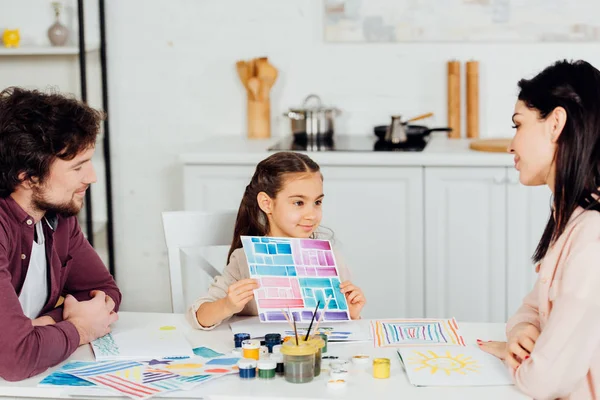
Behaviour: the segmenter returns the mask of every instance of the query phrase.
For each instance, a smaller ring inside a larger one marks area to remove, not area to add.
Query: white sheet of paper
[[[469,345],[465,347],[459,346],[430,346],[408,347],[399,348],[398,351],[409,379],[414,386],[489,386],[512,385],[513,383],[507,368],[501,360],[481,350],[475,346]]]
[[[353,321],[336,323],[326,322],[322,322],[319,326],[319,332],[329,334],[328,342],[359,342],[372,340],[370,329],[368,322],[360,321]],[[287,323],[273,323],[267,324],[261,323],[256,317],[230,323],[230,326],[233,333],[248,333],[254,338],[261,338],[270,333],[280,333],[282,337],[295,335],[293,331]],[[297,324],[298,335],[304,335],[309,324]],[[311,329],[311,333],[314,333],[316,321]]]
[[[107,335],[92,342],[92,347],[97,361],[116,360],[146,360],[168,358],[176,359],[181,358],[194,357],[193,348],[182,333],[176,329],[165,330],[160,327],[154,328],[143,328],[125,331]]]

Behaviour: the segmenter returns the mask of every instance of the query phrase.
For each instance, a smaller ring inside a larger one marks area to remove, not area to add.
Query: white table
[[[346,389],[332,390],[327,388],[328,372],[324,371],[318,378],[308,384],[289,384],[281,377],[268,381],[258,379],[247,381],[233,375],[224,377],[201,384],[191,391],[182,391],[170,393],[166,397],[184,398],[237,399],[277,398],[314,399],[342,398],[347,399],[430,399],[434,400],[467,399],[503,400],[528,398],[512,386],[444,388],[422,388],[411,385],[403,371],[395,349],[374,348],[372,343],[340,344],[330,342],[327,355],[336,355],[340,357],[347,357],[360,353],[391,358],[391,378],[384,380],[374,379],[368,370],[352,370]],[[233,346],[233,336],[227,324],[207,332],[193,330],[188,324],[182,314],[120,312],[120,320],[115,324],[113,332],[146,326],[154,327],[158,324],[171,325],[184,330],[188,339],[194,347],[205,346],[223,352],[229,352]],[[114,396],[104,397],[108,393],[103,390],[84,388],[37,387],[38,383],[48,374],[60,367],[59,365],[35,377],[19,382],[8,382],[0,379],[0,395],[12,398],[60,398],[87,397],[93,394],[114,400]],[[460,323],[461,332],[467,343],[474,343],[479,337],[483,340],[502,340],[504,336],[504,324]],[[94,357],[90,345],[79,347],[69,360],[93,361]]]

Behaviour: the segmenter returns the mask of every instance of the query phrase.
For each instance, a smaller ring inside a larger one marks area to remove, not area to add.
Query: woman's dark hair
[[[534,263],[542,260],[550,247],[564,231],[574,210],[579,206],[585,209],[600,209],[596,196],[600,196],[599,188],[600,184],[600,72],[590,64],[581,60],[573,62],[562,60],[548,67],[531,79],[521,79],[518,84],[520,91],[518,99],[523,101],[529,108],[538,111],[541,119],[545,119],[558,107],[564,108],[567,116],[565,125],[557,141],[557,149],[554,158],[556,171],[554,186],[553,210],[533,256]]]
[[[262,191],[273,199],[281,191],[287,174],[296,173],[311,173],[320,172],[320,166],[305,154],[293,152],[278,152],[261,161],[257,166],[254,174],[243,195],[238,212],[234,229],[232,244],[229,251],[227,261],[229,262],[232,253],[237,249],[242,247],[241,236],[266,236],[270,230],[268,219],[257,203],[257,195]]]
[[[8,197],[20,183],[19,175],[25,173],[25,181],[34,177],[41,183],[47,178],[52,163],[57,157],[64,160],[71,160],[79,153],[95,145],[100,123],[104,117],[103,113],[93,109],[81,102],[55,93],[45,93],[35,90],[28,90],[12,86],[0,92],[0,198]]]

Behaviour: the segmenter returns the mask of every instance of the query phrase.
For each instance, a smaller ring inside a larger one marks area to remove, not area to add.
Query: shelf
[[[61,47],[43,46],[22,46],[17,48],[10,48],[0,47],[0,57],[5,56],[60,56],[79,55],[79,46],[65,46]],[[86,49],[87,52],[97,51],[100,47],[96,46],[91,46]]]

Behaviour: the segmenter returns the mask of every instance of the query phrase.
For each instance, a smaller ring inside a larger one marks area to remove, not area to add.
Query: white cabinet
[[[423,250],[423,170],[419,167],[323,167],[325,199],[322,225],[333,229],[336,244],[351,272],[353,282],[363,289],[368,303],[363,314],[364,318],[420,317],[424,313]]]
[[[437,168],[425,168],[425,239],[426,317],[456,317],[459,321],[500,322],[505,320],[506,234],[506,171],[505,167],[483,168]]]
[[[333,231],[335,245],[351,272],[353,282],[363,289],[368,303],[363,314],[364,318],[418,317],[424,314],[423,246],[423,169],[419,167],[343,167],[322,165],[325,197],[322,226]],[[184,167],[185,210],[213,210],[238,209],[244,189],[254,172],[255,165],[241,166],[210,166],[193,165]]]
[[[425,229],[426,313],[428,317],[455,317],[462,321],[487,322],[503,322],[516,311],[524,296],[532,289],[535,278],[535,271],[530,260],[548,218],[550,206],[550,191],[546,186],[533,188],[522,186],[518,180],[518,173],[511,168],[502,167],[486,168],[426,168],[425,179]]]

